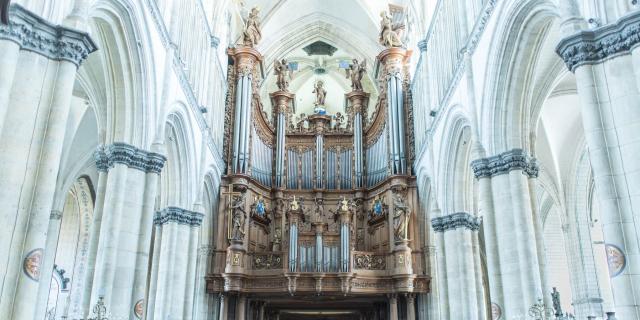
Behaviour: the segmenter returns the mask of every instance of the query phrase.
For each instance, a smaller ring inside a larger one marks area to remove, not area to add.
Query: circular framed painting
[[[29,252],[25,257],[23,263],[23,270],[26,276],[31,279],[35,281],[39,281],[40,274],[40,270],[43,257],[43,248],[38,248]]]
[[[491,304],[491,308],[492,320],[500,320],[502,317],[502,312],[501,307],[497,304],[493,302]]]
[[[613,278],[621,274],[624,270],[626,266],[626,257],[622,249],[615,245],[611,244],[605,244],[605,246],[607,261],[610,277]]]
[[[139,319],[142,319],[144,311],[144,301],[145,300],[141,299],[137,301],[134,306],[134,312],[135,316]]]

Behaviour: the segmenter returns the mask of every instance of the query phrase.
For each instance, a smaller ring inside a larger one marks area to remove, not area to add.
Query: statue
[[[316,96],[315,105],[315,113],[322,115],[326,114],[326,110],[324,108],[327,92],[323,87],[324,83],[320,80],[315,83],[313,92]]]
[[[366,71],[366,60],[359,64],[357,59],[353,59],[353,63],[349,65],[349,67],[346,71],[346,76],[351,80],[352,86],[353,91],[363,91],[362,80],[364,75]]]
[[[560,295],[555,286],[554,288],[553,286],[553,290],[551,294],[552,298],[553,306],[553,308],[555,312],[555,316],[562,316],[563,314],[560,301]]]
[[[304,131],[305,127],[305,123],[307,120],[307,116],[303,113],[302,112],[298,118],[298,120],[296,123],[296,129],[300,132]]]
[[[277,81],[276,82],[278,87],[280,91],[288,91],[289,83],[289,79],[291,79],[291,70],[286,60],[282,58],[282,61],[275,60],[275,64],[274,71],[277,77]]]
[[[339,210],[343,212],[345,212],[349,211],[349,203],[347,199],[343,195],[343,199],[340,202]]]
[[[258,44],[261,39],[261,30],[260,21],[258,16],[259,14],[259,10],[257,7],[253,7],[250,12],[244,27],[243,34],[243,44],[249,47],[253,47]]]
[[[323,198],[315,198],[315,217],[316,221],[320,222],[323,219],[320,217],[324,216]]]
[[[232,213],[232,217],[231,240],[243,240],[245,235],[244,229],[246,217],[246,213],[244,209],[244,194],[240,196],[234,196],[232,205],[231,206]]]
[[[280,227],[276,227],[275,229],[275,233],[273,242],[272,251],[276,252],[279,251],[280,251],[280,249],[282,234]]]
[[[300,210],[300,206],[298,200],[297,202],[296,198],[294,194],[292,201],[290,203],[290,210],[292,211],[296,211]]]
[[[394,234],[396,240],[407,240],[408,234],[408,227],[411,211],[409,207],[405,202],[404,198],[400,194],[396,193],[394,196],[394,213],[393,217],[394,225]]]
[[[375,196],[373,207],[372,209],[374,217],[375,216],[381,216],[383,213],[383,205],[384,197],[380,198],[379,194]]]
[[[337,112],[334,118],[335,118],[335,123],[334,130],[339,130],[342,125],[344,121],[344,117],[341,112]]]
[[[5,24],[9,24],[9,13],[8,15],[11,0],[0,0],[0,23]]]
[[[403,47],[404,45],[399,35],[402,30],[404,30],[405,26],[401,24],[394,25],[390,16],[384,11],[380,13],[381,21],[381,30],[379,36],[379,43],[388,48],[399,47]]]

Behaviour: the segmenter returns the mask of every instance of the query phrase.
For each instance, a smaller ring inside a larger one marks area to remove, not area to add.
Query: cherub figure
[[[381,21],[381,30],[379,36],[379,42],[387,48],[400,47],[404,46],[399,34],[406,27],[402,24],[393,24],[391,17],[387,14],[386,10],[380,13]]]
[[[362,80],[364,75],[366,71],[366,60],[361,63],[359,63],[357,59],[353,59],[352,62],[346,70],[346,76],[351,80],[352,86],[353,91],[363,91]]]
[[[334,130],[338,130],[341,128],[344,121],[344,115],[341,113],[339,112],[338,111],[334,117],[335,119],[335,123]]]
[[[277,81],[276,82],[278,87],[280,91],[288,91],[289,81],[292,77],[291,69],[286,59],[282,59],[282,61],[275,60],[275,64],[274,71],[277,77]]]
[[[249,47],[253,47],[258,44],[261,39],[261,23],[259,19],[259,10],[257,7],[253,7],[250,12],[244,27],[243,34],[243,44]]]

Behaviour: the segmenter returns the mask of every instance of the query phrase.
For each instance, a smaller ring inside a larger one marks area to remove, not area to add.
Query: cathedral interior
[[[13,320],[331,320],[640,320],[640,3],[632,0],[0,0],[0,203],[0,319]]]

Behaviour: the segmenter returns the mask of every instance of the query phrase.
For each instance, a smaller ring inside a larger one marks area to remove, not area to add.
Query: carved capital
[[[402,70],[408,57],[407,51],[402,48],[390,48],[383,51],[378,55],[378,59],[384,67],[384,71],[386,74],[390,74],[394,75],[402,72]]]
[[[583,65],[588,65],[597,64],[614,57],[621,55],[629,54],[640,42],[640,12],[637,11],[632,14],[623,17],[615,23],[594,29],[581,31],[560,41],[556,49],[557,54],[562,58],[570,71],[574,72],[579,67]]]
[[[276,114],[279,113],[287,113],[289,108],[290,101],[292,101],[295,97],[295,95],[287,92],[282,91],[278,91],[270,94],[272,101],[273,99],[274,107],[274,111]]]
[[[123,143],[116,143],[106,146],[99,146],[94,155],[95,162],[98,169],[100,171],[106,172],[117,163],[126,165],[130,168],[136,169],[148,173],[154,173],[159,174],[162,170],[167,158],[160,154],[139,149],[131,145]]]
[[[62,212],[58,210],[52,210],[50,214],[50,219],[53,220],[60,220],[62,217]]]
[[[97,46],[87,33],[61,26],[53,24],[27,10],[21,6],[16,4],[12,4],[9,10],[9,25],[0,24],[0,39],[12,41],[19,45],[22,50],[30,51],[38,54],[53,60],[70,62],[78,66],[93,52],[97,50]]]
[[[227,52],[229,56],[233,58],[234,63],[238,76],[247,76],[252,74],[257,65],[262,59],[261,55],[258,51],[254,49],[249,47],[240,46],[235,48],[229,48]]]
[[[445,216],[433,218],[432,221],[432,227],[435,232],[444,232],[461,228],[465,228],[469,230],[475,231],[479,230],[481,219],[470,214],[465,212],[461,212]]]
[[[352,109],[351,111],[355,114],[360,113],[362,113],[366,110],[363,110],[366,105],[369,98],[369,94],[365,92],[361,91],[353,91],[347,94],[346,93],[346,97],[350,103],[350,105]]]
[[[488,178],[508,173],[513,170],[522,170],[524,174],[533,178],[538,176],[539,172],[539,168],[535,159],[531,157],[522,149],[515,149],[492,157],[475,160],[470,164],[473,170],[476,178]]]
[[[164,209],[155,213],[154,220],[154,224],[159,225],[163,225],[169,223],[174,223],[192,226],[192,227],[196,227],[201,225],[204,215],[200,213],[191,211],[185,209],[174,207],[168,207]]]

